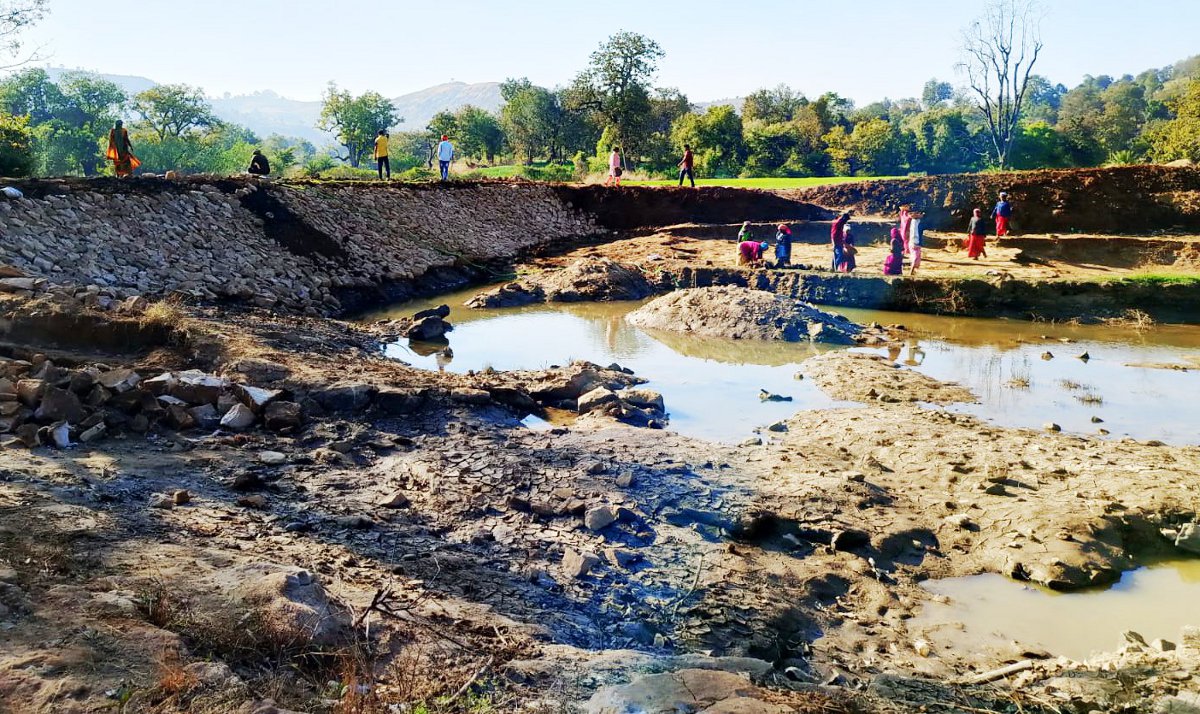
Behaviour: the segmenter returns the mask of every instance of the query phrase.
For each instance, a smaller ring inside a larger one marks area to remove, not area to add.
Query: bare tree
[[[0,69],[8,69],[22,65],[38,58],[36,52],[22,57],[22,46],[19,36],[27,28],[43,18],[47,10],[48,0],[0,0],[0,58]],[[1,62],[11,62],[6,65]]]
[[[974,103],[985,119],[992,144],[991,153],[999,167],[1005,167],[1010,158],[1032,70],[1043,47],[1040,35],[1041,8],[1037,0],[992,0],[982,16],[971,24],[964,32],[964,59],[957,68],[966,74]]]

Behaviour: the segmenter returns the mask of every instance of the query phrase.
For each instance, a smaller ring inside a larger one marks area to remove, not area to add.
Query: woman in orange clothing
[[[122,120],[117,120],[109,135],[109,143],[106,158],[114,162],[114,170],[117,177],[127,177],[132,175],[133,171],[141,165],[139,160],[132,154],[132,145],[128,134],[128,130],[124,128]]]
[[[985,248],[985,236],[986,230],[984,226],[980,208],[975,208],[968,229],[968,237],[965,243],[965,247],[968,255],[971,259],[977,260],[981,255],[986,258],[987,256]]]

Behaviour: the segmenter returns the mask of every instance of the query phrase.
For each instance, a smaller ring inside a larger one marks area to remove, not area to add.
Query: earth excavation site
[[[0,202],[0,712],[527,712],[764,714],[878,712],[1198,712],[1200,699],[1200,169],[1131,167],[874,181],[792,191],[577,186],[506,182],[423,184],[138,178],[17,181],[24,198]],[[917,276],[883,277],[887,233],[904,205],[924,209],[928,240]],[[974,262],[960,248],[971,207],[990,206],[1001,189],[1013,197],[1015,231]],[[766,241],[783,222],[794,230],[792,269],[736,266],[736,237],[743,220]],[[860,249],[854,274],[829,271],[829,224],[850,208]]]

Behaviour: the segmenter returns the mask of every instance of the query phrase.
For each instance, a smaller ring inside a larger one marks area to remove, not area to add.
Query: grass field
[[[769,189],[783,189],[804,188],[831,184],[880,179],[895,178],[899,177],[805,177],[801,178],[754,178],[706,179],[697,179],[696,186],[716,186],[742,188]],[[623,182],[623,185],[667,186],[678,185],[678,180],[632,181]]]

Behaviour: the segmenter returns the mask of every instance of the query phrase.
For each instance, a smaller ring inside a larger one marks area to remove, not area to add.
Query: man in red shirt
[[[679,170],[679,186],[682,187],[685,175],[690,179],[691,188],[695,187],[694,173],[693,169],[694,163],[693,153],[691,149],[690,145],[684,144],[684,153],[682,159],[678,164]]]

